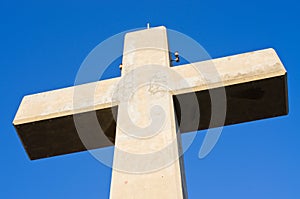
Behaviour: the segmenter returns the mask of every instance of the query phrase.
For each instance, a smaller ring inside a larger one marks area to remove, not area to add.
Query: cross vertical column
[[[159,198],[168,199],[186,199],[187,195],[185,189],[185,178],[182,159],[179,156],[181,148],[179,141],[180,137],[176,123],[172,96],[166,87],[167,76],[158,68],[170,67],[170,61],[167,36],[167,32],[165,27],[159,27],[133,32],[126,35],[125,39],[123,59],[122,80],[120,83],[118,93],[120,101],[118,109],[116,136],[114,157],[110,195],[110,199],[127,199],[131,198],[142,199],[155,199]]]

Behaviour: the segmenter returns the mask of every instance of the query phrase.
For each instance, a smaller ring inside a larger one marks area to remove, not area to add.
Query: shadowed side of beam
[[[15,127],[30,159],[32,160],[66,154],[83,151],[105,147],[114,145],[116,123],[115,119],[117,116],[117,106],[114,107],[72,115],[64,116],[56,118],[44,120],[28,123],[17,125]],[[95,118],[99,124],[94,122]],[[75,125],[75,121],[79,121]],[[80,130],[80,136],[78,133]]]
[[[285,75],[234,85],[225,87],[226,95],[226,105],[227,107],[225,120],[224,121],[224,125],[229,125],[252,121],[286,115],[288,114],[287,82],[287,76]],[[210,91],[208,90],[199,91],[194,93],[189,93],[173,96],[176,114],[179,122],[180,130],[183,133],[215,127],[219,127],[220,123],[214,123],[211,119],[211,110],[212,112],[210,92],[218,92],[219,88],[215,88]],[[195,121],[194,112],[199,108],[200,116],[200,121]],[[185,116],[184,123],[181,122],[181,109],[185,109]],[[198,102],[197,104],[189,103],[193,101],[192,98],[196,95]],[[197,122],[197,126],[193,125]]]

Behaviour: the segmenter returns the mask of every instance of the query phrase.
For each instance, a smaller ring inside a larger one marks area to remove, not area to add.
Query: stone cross
[[[24,97],[18,110],[13,123],[31,160],[110,146],[115,146],[110,194],[111,199],[127,199],[132,198],[155,199],[159,198],[168,199],[186,199],[187,195],[182,157],[181,133],[284,115],[288,114],[287,87],[287,78],[286,71],[276,53],[272,48],[208,61],[214,66],[215,70],[211,68],[207,61],[192,63],[175,67],[170,67],[172,61],[168,46],[167,31],[165,27],[158,27],[127,33],[125,38],[121,77],[71,87],[27,96]],[[218,118],[214,124],[209,124],[213,114],[212,105],[213,101],[209,91],[219,91],[222,87],[225,92],[224,108],[216,102],[217,110],[225,108],[224,120]],[[92,99],[88,99],[87,90],[92,90]],[[215,76],[219,78],[206,78]]]

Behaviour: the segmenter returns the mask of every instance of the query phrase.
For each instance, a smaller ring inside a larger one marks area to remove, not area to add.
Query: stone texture
[[[163,26],[151,29],[126,34],[125,40],[122,77],[132,83],[130,87],[126,84],[121,84],[120,92],[122,93],[119,101],[117,125],[113,168],[110,195],[110,199],[129,198],[138,198],[151,199],[155,198],[174,199],[182,199],[187,198],[185,191],[184,169],[182,168],[181,159],[178,154],[180,147],[177,140],[179,132],[176,125],[172,95],[164,86],[161,81],[165,78],[163,68],[169,69],[170,62],[166,30]]]
[[[175,95],[185,93],[198,91],[227,86],[255,81],[274,77],[283,76],[287,73],[275,50],[270,48],[237,55],[220,58],[211,60],[173,67],[172,70],[181,77],[181,81],[173,81],[175,84],[172,93]]]

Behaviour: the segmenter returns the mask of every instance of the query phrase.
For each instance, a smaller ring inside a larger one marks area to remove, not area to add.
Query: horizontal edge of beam
[[[119,81],[120,77],[116,78],[105,80],[69,87],[35,94],[25,96],[22,100],[12,124],[16,125],[33,122],[59,117],[71,115],[79,113],[86,112],[111,107],[116,105],[117,103],[113,101],[113,97],[115,89],[115,87]]]
[[[174,72],[180,75],[184,81],[177,81],[177,85],[174,86],[173,94],[175,95],[192,92],[222,87],[253,81],[285,75],[286,71],[275,50],[271,48],[268,49],[260,50],[241,54],[194,63],[173,67]]]

